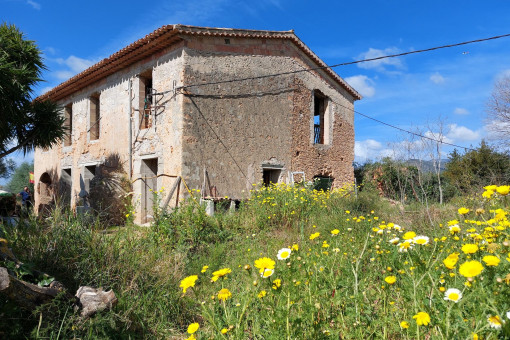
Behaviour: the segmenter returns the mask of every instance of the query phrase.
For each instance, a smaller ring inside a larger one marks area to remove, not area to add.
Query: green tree
[[[60,109],[56,103],[46,100],[32,100],[33,88],[40,80],[41,71],[45,69],[41,53],[34,41],[26,40],[24,34],[15,26],[2,23],[0,28],[0,160],[15,151],[22,150],[25,154],[37,147],[50,147],[62,139],[65,134],[64,119],[60,113]]]
[[[7,185],[8,190],[14,193],[18,193],[22,191],[25,186],[28,186],[31,192],[33,193],[34,188],[33,184],[29,183],[29,172],[33,172],[34,168],[34,164],[32,163],[24,162],[18,166],[14,171]]]
[[[507,184],[510,180],[510,155],[507,153],[499,152],[484,141],[482,141],[479,147],[462,155],[456,150],[449,155],[449,162],[447,163],[444,175],[451,183],[465,193],[468,193],[474,190],[479,190],[481,187],[492,184]]]
[[[7,178],[10,176],[12,172],[15,168],[15,162],[11,159],[5,159],[7,160],[0,159],[0,178]]]

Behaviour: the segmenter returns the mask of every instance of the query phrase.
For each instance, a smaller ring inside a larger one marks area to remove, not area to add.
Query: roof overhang
[[[362,98],[360,94],[349,85],[314,53],[292,31],[278,31],[250,30],[223,28],[214,28],[180,25],[165,25],[97,63],[38,97],[37,100],[50,99],[56,101],[63,99],[84,88],[160,51],[183,40],[183,36],[197,36],[236,37],[258,39],[285,39],[291,41],[321,69],[316,71],[323,71],[357,100]]]

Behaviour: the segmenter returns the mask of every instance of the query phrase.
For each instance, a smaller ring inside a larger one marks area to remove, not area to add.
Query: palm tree
[[[0,161],[7,155],[21,149],[25,154],[37,147],[50,147],[62,139],[66,132],[64,125],[64,119],[60,113],[60,107],[50,100],[42,101],[32,99],[34,85],[40,81],[41,72],[46,69],[44,65],[41,53],[34,41],[26,40],[24,34],[14,25],[8,25],[3,22],[0,26]]]

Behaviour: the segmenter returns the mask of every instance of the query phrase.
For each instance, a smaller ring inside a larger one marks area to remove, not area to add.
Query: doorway
[[[158,158],[143,159],[142,162],[141,170],[142,190],[141,204],[142,212],[142,223],[146,223],[153,220],[153,215],[154,193],[158,191],[157,185],[158,163]]]

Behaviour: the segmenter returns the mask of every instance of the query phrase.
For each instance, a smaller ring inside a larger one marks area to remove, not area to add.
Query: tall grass
[[[382,199],[375,193],[365,190],[356,197],[350,187],[330,192],[316,191],[305,187],[279,185],[253,189],[250,200],[243,202],[237,212],[222,212],[210,217],[192,200],[174,212],[155,211],[155,220],[150,227],[107,228],[99,222],[81,219],[58,208],[48,220],[27,220],[16,228],[5,229],[6,235],[19,258],[56,277],[73,292],[82,284],[114,290],[119,300],[116,307],[83,322],[64,299],[58,299],[30,314],[16,309],[12,304],[0,306],[0,335],[13,337],[28,336],[34,338],[182,338],[186,337],[251,339],[402,338],[466,338],[475,333],[494,339],[507,333],[490,327],[486,317],[499,315],[503,321],[510,306],[509,286],[504,279],[510,268],[508,253],[508,226],[506,197],[495,196],[490,200],[472,197],[446,206],[432,205],[426,211],[420,206],[401,206]],[[459,265],[468,260],[481,260],[490,253],[502,259],[498,267],[484,266],[483,273],[470,282],[458,272]],[[388,240],[398,236],[400,244],[407,230],[430,237],[427,245],[412,243],[412,249],[402,252]],[[263,279],[254,262],[264,256],[275,262],[273,275]],[[445,300],[441,287],[462,289],[464,295],[458,304]],[[459,263],[452,271],[444,266],[443,261],[452,252],[460,252]],[[184,295],[179,285],[183,279],[196,274],[199,280]],[[431,319],[429,325],[418,326],[413,317],[419,312],[427,312]],[[467,242],[478,244],[477,254],[465,254],[459,249]],[[447,223],[457,218],[462,231],[451,234]],[[278,249],[293,247],[287,259],[277,260]],[[213,273],[223,268],[231,269],[229,273],[212,282]],[[195,321],[201,326],[195,334],[186,334],[187,326]],[[458,215],[460,205],[472,209],[467,215]],[[494,236],[484,228],[500,228]],[[384,280],[395,275],[396,282],[390,284]],[[232,294],[217,294],[225,288]],[[476,208],[484,208],[485,212],[475,213]],[[472,238],[477,233],[482,239]]]

